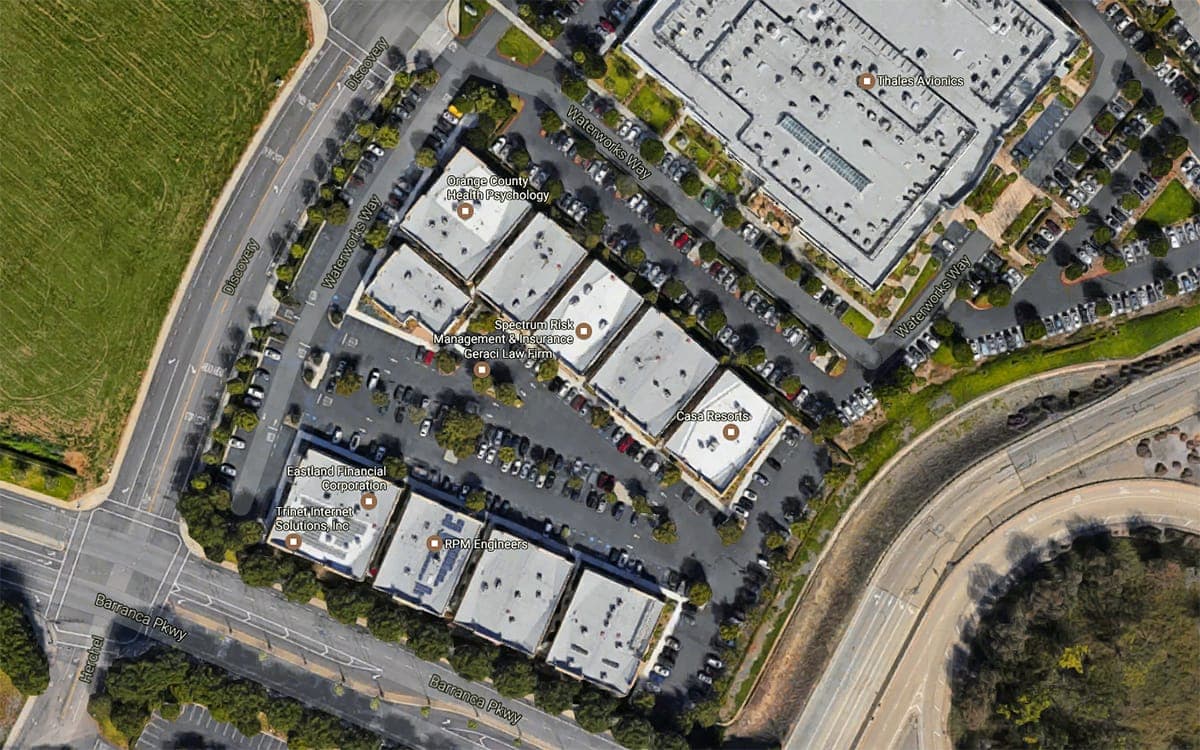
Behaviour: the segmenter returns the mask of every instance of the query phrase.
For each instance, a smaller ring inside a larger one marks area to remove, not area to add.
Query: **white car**
[[[426,418],[421,424],[419,433],[420,437],[425,437],[429,435],[430,430],[432,426],[432,419]]]
[[[367,390],[373,390],[378,384],[380,377],[380,371],[376,368],[370,371],[366,383]]]
[[[229,439],[228,444],[230,448],[237,449],[246,449],[246,442],[241,438],[234,436]]]
[[[221,473],[231,478],[236,478],[237,474],[237,468],[230,464],[227,463],[220,465],[219,469]]]
[[[499,157],[507,142],[507,136],[501,135],[495,140],[490,149],[491,153]]]
[[[377,144],[372,143],[367,146],[365,150],[373,154],[378,157],[382,157],[385,153],[384,149]]]
[[[246,394],[257,399],[262,399],[265,395],[265,390],[261,386],[255,385],[250,385],[246,390]]]
[[[280,361],[282,357],[281,353],[277,350],[269,347],[265,349],[263,353],[266,358],[276,361]]]

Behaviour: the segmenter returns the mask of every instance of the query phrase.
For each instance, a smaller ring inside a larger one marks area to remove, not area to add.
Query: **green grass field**
[[[920,273],[894,317],[896,319],[910,307],[918,298],[924,289],[936,275],[941,264],[934,258],[930,258]]]
[[[1166,227],[1189,218],[1200,212],[1200,206],[1183,185],[1177,180],[1172,180],[1143,216],[1143,220],[1154,223],[1161,227]]]
[[[664,90],[660,90],[650,82],[646,81],[628,104],[630,110],[645,122],[660,135],[667,129],[677,116],[681,103]]]
[[[459,31],[458,36],[463,39],[471,37],[479,25],[491,13],[491,6],[483,0],[462,0],[460,7]],[[471,7],[475,14],[467,12],[466,7]]]
[[[618,49],[614,49],[605,56],[608,71],[603,80],[604,87],[608,90],[620,101],[624,102],[631,94],[637,83],[635,64]]]
[[[250,0],[195,0],[161,3],[120,3],[81,0],[70,5],[30,0],[7,4],[0,35],[0,108],[9,124],[0,145],[0,172],[4,176],[0,218],[9,237],[0,250],[0,334],[7,342],[7,355],[0,360],[0,443],[12,446],[30,437],[82,471],[83,485],[94,484],[110,463],[172,295],[214,201],[277,90],[275,84],[298,60],[306,46],[305,13],[300,3]]]
[[[859,311],[855,307],[850,307],[842,317],[841,320],[847,327],[860,337],[866,339],[872,331],[874,324]]]
[[[539,59],[543,53],[542,49],[537,43],[514,26],[510,26],[503,36],[497,41],[496,50],[505,57],[513,60],[518,64],[525,66],[531,65]]]

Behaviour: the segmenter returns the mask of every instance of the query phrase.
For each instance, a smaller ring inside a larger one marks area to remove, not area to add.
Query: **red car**
[[[614,24],[606,18],[601,18],[599,21],[598,26],[606,32],[610,34],[615,33],[616,29]]]
[[[682,248],[690,239],[689,235],[685,232],[681,232],[676,238],[673,243],[675,248],[678,249]]]
[[[422,357],[422,363],[426,366],[431,366],[433,363],[436,355],[434,351],[428,349]]]
[[[627,435],[618,443],[617,448],[618,452],[624,454],[630,448],[634,441],[633,436]]]

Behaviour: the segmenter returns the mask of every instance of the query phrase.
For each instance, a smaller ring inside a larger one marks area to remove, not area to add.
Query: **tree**
[[[756,367],[766,361],[767,355],[765,348],[759,345],[756,345],[742,353],[738,358],[742,364],[752,367]]]
[[[1101,167],[1090,170],[1091,176],[1101,185],[1107,185],[1111,183],[1112,179],[1111,170]]]
[[[677,218],[676,212],[668,206],[662,205],[657,208],[654,213],[654,221],[656,225],[666,227],[676,222]]]
[[[1113,311],[1112,303],[1105,299],[1097,300],[1095,312],[1098,317],[1107,317],[1111,315]]]
[[[401,457],[397,456],[387,455],[383,460],[382,464],[387,478],[397,482],[407,477],[408,473],[407,465]]]
[[[258,416],[254,411],[247,408],[238,408],[233,415],[233,425],[244,432],[252,432],[257,426],[259,422]]]
[[[234,378],[226,382],[226,391],[232,396],[240,396],[246,393],[248,386],[246,382],[240,378]]]
[[[1011,300],[1012,294],[1011,288],[1003,282],[994,284],[988,289],[987,296],[988,303],[995,307],[1000,307],[1007,306]]]
[[[639,149],[639,153],[644,160],[653,164],[658,164],[664,158],[666,150],[664,145],[659,139],[649,138],[641,142]]]
[[[452,668],[457,674],[467,679],[480,682],[491,677],[493,673],[493,666],[499,654],[497,647],[490,644],[484,644],[471,640],[456,640],[448,660]]]
[[[745,222],[745,218],[741,211],[734,206],[725,210],[722,215],[722,222],[724,226],[730,229],[736,229],[742,226]]]
[[[494,387],[494,380],[490,375],[485,377],[472,377],[472,387],[474,392],[480,394],[485,394],[490,392]]]
[[[555,178],[546,183],[544,190],[547,194],[548,202],[554,202],[561,198],[565,191],[563,184],[559,179]]]
[[[1142,199],[1136,194],[1131,192],[1127,192],[1121,196],[1120,203],[1121,208],[1128,212],[1131,212],[1135,210],[1141,205]]]
[[[944,342],[950,339],[956,333],[956,327],[954,323],[947,318],[942,317],[935,320],[931,327],[934,335]]]
[[[348,397],[354,394],[363,386],[364,380],[361,374],[353,370],[348,370],[339,377],[335,382],[335,392],[339,395]]]
[[[1039,318],[1025,323],[1022,327],[1024,338],[1029,341],[1036,341],[1044,338],[1047,334],[1046,326]]]
[[[590,687],[585,687],[581,692],[574,710],[576,720],[582,728],[593,733],[597,733],[605,731],[611,727],[613,722],[613,715],[619,705],[617,699],[610,695]]]
[[[782,249],[776,243],[768,243],[762,249],[760,253],[764,261],[773,265],[777,265],[782,261],[783,255]],[[797,265],[798,270],[802,273],[802,268]]]
[[[703,188],[703,184],[699,176],[693,171],[688,171],[681,179],[679,184],[684,193],[690,197],[694,197],[698,195]]]
[[[383,248],[390,234],[390,227],[384,222],[376,222],[374,226],[364,234],[364,240],[372,247],[378,249]]]
[[[820,278],[814,275],[813,275],[806,278],[802,286],[807,294],[814,296],[822,292],[824,285]]]
[[[676,523],[672,520],[666,519],[661,521],[653,530],[651,534],[654,539],[660,543],[665,544],[675,544],[678,540],[678,532]]]
[[[537,380],[540,382],[547,382],[554,379],[558,373],[558,365],[556,360],[552,359],[541,360],[537,367]]]
[[[466,499],[465,504],[466,508],[473,513],[477,513],[483,510],[486,506],[486,492],[482,489],[477,488],[469,493]],[[501,448],[503,452],[506,448],[512,451],[511,447]],[[510,458],[506,460],[510,463],[513,459]]]
[[[49,684],[49,664],[32,624],[18,604],[10,601],[0,601],[0,671],[6,674],[20,694],[27,696],[38,695],[45,691]]]
[[[764,545],[769,550],[775,550],[783,547],[786,543],[786,537],[778,531],[770,531],[764,538]]]
[[[343,225],[348,221],[349,215],[349,205],[343,200],[335,200],[329,204],[326,210],[325,215],[326,220],[332,225],[337,226]]]
[[[1179,294],[1180,290],[1180,286],[1178,280],[1172,277],[1165,280],[1163,284],[1164,291],[1167,296],[1175,296]]]
[[[499,383],[495,389],[495,396],[497,401],[504,405],[513,406],[519,403],[520,399],[517,387],[512,383]]]
[[[974,360],[974,353],[966,340],[957,337],[951,344],[951,351],[954,361],[961,366],[970,365]]]
[[[376,600],[368,616],[368,629],[375,638],[388,642],[398,642],[406,636],[410,620],[409,611],[393,602],[384,595],[377,595]]]
[[[1082,146],[1075,144],[1070,147],[1067,156],[1069,162],[1076,165],[1081,165],[1088,160],[1088,153]]]
[[[245,374],[254,370],[258,366],[259,358],[253,355],[243,355],[236,360],[234,364],[234,368],[237,372]]]
[[[1166,157],[1173,160],[1184,154],[1189,149],[1189,143],[1186,137],[1178,134],[1174,134],[1166,138],[1163,144],[1163,152]]]
[[[1146,118],[1152,125],[1156,126],[1162,123],[1165,118],[1165,113],[1163,108],[1159,105],[1156,105],[1149,108],[1146,113]]]
[[[727,319],[725,313],[718,308],[708,313],[703,320],[703,327],[712,334],[716,334],[726,326]]]
[[[637,192],[637,188],[638,184],[636,179],[627,173],[620,173],[615,182],[615,188],[617,193],[623,196],[630,196]]]
[[[560,677],[552,672],[548,674],[539,674],[537,678],[537,684],[534,690],[534,701],[536,706],[545,713],[556,715],[571,708],[581,685],[573,680]]]
[[[1119,272],[1126,267],[1126,263],[1124,259],[1117,255],[1105,255],[1103,261],[1103,265],[1106,270],[1111,273]]]
[[[340,150],[341,155],[350,162],[354,162],[361,158],[362,152],[362,147],[359,143],[353,142],[348,142],[343,144]]]
[[[593,406],[589,418],[591,426],[596,429],[602,429],[612,422],[612,417],[608,410],[598,406]]]
[[[679,279],[672,277],[665,282],[660,292],[669,300],[676,301],[688,294],[687,287]]]
[[[589,90],[587,83],[582,78],[572,75],[566,75],[561,82],[561,89],[564,95],[576,102],[581,101],[586,95]]]
[[[972,300],[975,295],[969,280],[965,279],[960,281],[956,288],[956,298],[963,300]]]
[[[757,288],[757,285],[753,277],[748,274],[742,274],[738,279],[736,284],[738,291],[744,294]]]
[[[529,167],[531,159],[527,150],[523,148],[517,148],[509,156],[509,163],[518,171],[523,171]]]
[[[1072,261],[1064,270],[1064,277],[1069,281],[1073,281],[1079,279],[1084,273],[1086,269],[1079,261]]]
[[[287,578],[282,587],[283,593],[289,601],[302,603],[310,601],[320,591],[320,585],[313,571],[309,566],[297,571]]]
[[[449,632],[441,622],[430,622],[422,618],[410,626],[407,638],[407,644],[417,657],[426,661],[436,662],[450,655],[452,644],[452,638]]]
[[[365,139],[369,139],[376,133],[376,126],[368,120],[362,120],[356,126],[355,131],[358,136]]]
[[[690,602],[697,607],[703,607],[712,599],[712,590],[710,585],[704,581],[694,581],[689,586],[687,592],[687,596]]]
[[[1144,60],[1149,66],[1154,67],[1160,64],[1164,61],[1164,54],[1158,47],[1149,47],[1143,54]]]
[[[325,213],[323,208],[314,205],[309,207],[306,212],[307,221],[311,224],[319,224],[325,220]]]
[[[803,384],[800,378],[794,374],[790,374],[783,377],[779,383],[779,387],[782,392],[790,395],[799,392]]]
[[[735,641],[741,636],[741,628],[738,624],[731,623],[720,625],[718,633],[721,639],[729,641]]]
[[[743,529],[736,517],[730,516],[717,527],[717,533],[721,540],[723,545],[728,546],[735,544],[739,541],[743,533]]]
[[[591,160],[597,157],[597,153],[595,145],[589,140],[581,135],[577,134],[575,146],[576,153],[583,159]]]
[[[327,612],[337,621],[346,624],[354,624],[359,617],[367,617],[374,605],[374,600],[369,589],[354,583],[346,581],[338,581],[325,587],[324,593]]]
[[[718,256],[717,249],[715,243],[710,240],[705,240],[700,246],[698,250],[698,254],[701,260],[706,263],[710,263],[716,260]]]
[[[607,218],[605,214],[598,210],[590,210],[584,220],[583,225],[589,232],[598,234],[603,230],[607,222]]]
[[[479,437],[483,432],[484,426],[482,418],[476,414],[468,414],[457,409],[452,409],[446,416],[435,436],[438,445],[453,452],[456,456],[466,456],[473,452]]]
[[[635,269],[639,267],[646,259],[645,253],[640,246],[635,245],[625,250],[623,257],[627,264]]]
[[[1151,255],[1155,257],[1165,257],[1168,253],[1170,249],[1168,240],[1160,234],[1159,234],[1150,239],[1148,248]]]
[[[662,470],[662,475],[659,481],[661,487],[669,487],[681,480],[681,470],[675,463],[666,463]]]
[[[574,50],[572,54],[572,60],[580,67],[587,78],[596,79],[604,77],[607,73],[607,65],[602,56],[590,48],[586,47],[579,47]]]
[[[1094,121],[1093,124],[1097,131],[1105,135],[1110,134],[1117,124],[1116,117],[1105,109]]]
[[[1122,97],[1135,104],[1142,96],[1143,91],[1142,84],[1136,79],[1131,79],[1122,85],[1121,90]]]
[[[1159,156],[1151,159],[1148,168],[1148,173],[1155,178],[1161,178],[1169,174],[1173,166],[1172,161],[1164,156]]]
[[[621,718],[612,729],[613,737],[618,743],[627,748],[635,748],[639,750],[648,750],[655,747],[657,734],[650,722],[645,719],[626,716]]]
[[[545,109],[540,113],[539,118],[542,129],[549,133],[554,133],[562,129],[563,122],[560,116],[553,109]]]
[[[538,683],[538,678],[530,661],[510,652],[506,652],[496,661],[493,677],[493,682],[496,689],[502,696],[510,698],[521,698],[535,691]]]
[[[434,359],[434,363],[438,371],[444,375],[449,375],[454,373],[459,367],[459,360],[452,350],[446,349],[442,349],[437,352]]]
[[[385,149],[393,149],[399,144],[399,132],[395,127],[389,126],[384,126],[377,131],[375,137],[376,144]]]
[[[415,158],[416,164],[424,169],[431,169],[436,166],[438,162],[436,152],[431,148],[427,147],[423,147],[417,151]]]

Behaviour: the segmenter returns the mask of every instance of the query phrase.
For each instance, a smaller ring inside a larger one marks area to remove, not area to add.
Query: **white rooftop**
[[[717,367],[717,361],[666,316],[650,307],[623,338],[592,379],[592,386],[603,394],[649,433],[655,435],[660,433]]]
[[[919,12],[897,12],[897,3],[874,0],[658,0],[625,41],[625,49],[639,64],[679,94],[692,114],[709,128],[734,156],[764,179],[764,189],[799,220],[799,229],[871,287],[879,284],[946,202],[955,204],[979,178],[996,148],[995,136],[1021,113],[1077,39],[1042,3],[1029,0],[946,0],[922,3]],[[856,84],[859,73],[914,79],[864,90]]]
[[[378,476],[369,475],[376,467],[363,461],[344,460],[306,445],[297,455],[299,460],[294,464],[296,476],[284,475],[285,495],[273,512],[268,538],[269,542],[358,580],[364,578],[399,496],[400,488]],[[327,490],[323,485],[330,480],[373,484],[367,489]],[[360,504],[365,490],[374,493],[376,505],[368,511]],[[285,540],[292,533],[299,534],[301,542],[299,549],[289,550]],[[297,530],[284,527],[288,523],[314,524],[318,527],[311,530]],[[334,527],[341,524],[349,525],[344,529]]]
[[[667,447],[716,488],[723,491],[782,420],[781,414],[756,392],[733,373],[725,371],[694,408],[693,412],[744,413],[749,417],[745,422],[722,419],[682,422],[668,441]],[[738,437],[733,440],[726,439],[722,432],[725,425],[731,423],[738,425]]]
[[[443,333],[449,325],[468,305],[469,297],[406,244],[387,255],[370,279],[365,282],[357,304],[357,311],[396,328],[404,328],[407,321],[414,320],[434,333]]]
[[[413,606],[440,616],[445,613],[455,588],[472,553],[471,549],[450,548],[447,544],[439,552],[431,552],[427,545],[428,538],[435,534],[447,539],[473,540],[479,537],[484,524],[476,519],[449,509],[435,501],[413,492],[405,505],[394,535],[374,581],[374,587],[390,594]]]
[[[578,373],[585,371],[608,345],[641,305],[642,298],[620,278],[598,262],[591,262],[548,315],[552,319],[568,319],[577,324],[584,322],[591,324],[592,334],[587,340],[576,337],[568,344],[547,344],[549,348]]]
[[[635,680],[644,655],[649,651],[653,632],[663,608],[661,601],[639,590],[590,570],[584,570],[563,620],[559,627],[547,656],[547,661],[555,667],[612,689],[621,694],[627,693]]]
[[[478,285],[479,290],[512,318],[522,321],[532,320],[559,287],[586,256],[586,251],[560,226],[539,212],[510,245]]]
[[[462,219],[457,210],[461,200],[450,200],[447,191],[461,189],[448,184],[449,180],[463,179],[491,181],[495,174],[467,149],[460,149],[445,167],[442,173],[413,206],[401,227],[443,260],[466,280],[470,280],[530,207],[528,201],[484,200],[466,201],[473,209],[470,218]]]
[[[543,548],[531,545],[521,538],[494,528],[489,537],[491,541],[520,548],[488,548],[482,553],[455,617],[456,622],[487,637],[528,654],[533,654],[541,643],[573,568],[572,562]]]

